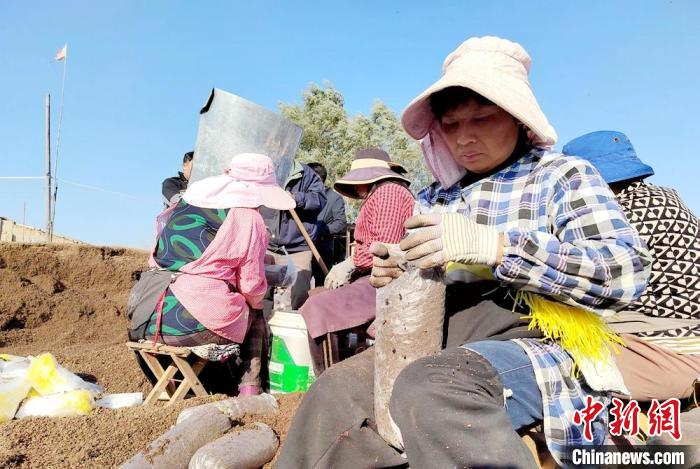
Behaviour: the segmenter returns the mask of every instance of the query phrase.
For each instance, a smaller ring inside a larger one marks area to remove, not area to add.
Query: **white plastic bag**
[[[94,408],[94,402],[93,397],[89,391],[84,389],[69,391],[47,395],[43,395],[27,398],[15,415],[18,419],[34,416],[59,417],[69,416],[86,415]]]
[[[139,392],[135,393],[125,393],[107,394],[95,402],[96,406],[104,408],[113,409],[128,407],[132,407],[140,405],[143,403],[143,393]]]
[[[295,283],[297,276],[297,269],[291,257],[283,247],[283,251],[285,255],[286,264],[277,264],[265,265],[265,275],[269,286],[281,288],[291,287]]]
[[[29,358],[5,355],[4,355],[0,359],[0,378],[11,378],[26,377],[30,362]]]
[[[231,422],[228,417],[214,408],[210,408],[206,411],[195,415],[178,423],[149,444],[145,450],[137,454],[120,466],[121,469],[141,469],[145,468],[158,469],[186,468],[192,457],[199,448],[221,436],[231,428]]]
[[[0,378],[0,423],[10,420],[14,417],[20,402],[26,397],[30,390],[31,386],[26,377],[14,377],[10,378]]]
[[[263,423],[255,423],[255,428],[238,432],[231,432],[203,446],[196,451],[189,463],[189,469],[258,469],[273,459],[279,445],[278,437],[269,426]]]
[[[298,272],[296,266],[293,261],[291,257],[282,245],[282,249],[285,255],[286,263],[287,261],[286,267],[285,276],[280,286],[285,288],[290,287],[296,282]]]
[[[197,415],[203,412],[209,412],[209,409],[214,409],[226,415],[233,421],[238,421],[242,419],[244,415],[266,416],[275,414],[280,410],[276,398],[270,394],[264,393],[263,394],[252,396],[241,396],[187,408],[181,411],[177,419],[178,424],[193,415]]]
[[[395,380],[401,371],[412,362],[422,357],[437,353],[442,348],[445,294],[446,289],[440,271],[436,269],[419,269],[407,263],[405,272],[388,285],[377,290],[376,301],[376,314],[374,386],[374,398],[375,420],[378,432],[388,443],[398,449],[404,448],[401,435],[389,412],[389,403]],[[394,255],[393,246],[389,245],[390,252]]]

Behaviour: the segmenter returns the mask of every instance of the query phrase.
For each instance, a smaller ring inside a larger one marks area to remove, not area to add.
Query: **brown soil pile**
[[[125,308],[130,290],[140,272],[146,268],[147,252],[121,248],[63,245],[36,245],[1,243],[0,249],[0,352],[23,355],[51,352],[63,366],[74,372],[91,375],[110,392],[133,392],[148,389],[147,382],[124,345],[126,327]]]
[[[43,352],[52,352],[63,366],[91,381],[95,381],[111,393],[140,391],[147,393],[151,388],[124,344],[126,340],[126,324],[125,309],[130,289],[146,265],[147,252],[121,248],[63,245],[36,245],[0,243],[0,353],[19,355],[36,355]],[[34,418],[0,424],[0,467],[113,467],[125,461],[172,425],[182,408],[223,397],[212,396],[204,399],[189,399],[182,404],[166,408],[162,405],[115,410],[98,409],[86,417],[55,418]],[[272,427],[283,440],[301,395],[290,395],[280,398],[280,412],[277,416],[259,419]]]

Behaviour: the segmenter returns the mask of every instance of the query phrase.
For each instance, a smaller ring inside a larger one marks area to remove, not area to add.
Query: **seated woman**
[[[405,457],[382,441],[373,424],[371,351],[365,352],[327,371],[310,389],[295,416],[277,464],[280,468],[342,466],[345,460],[358,467],[386,467],[408,465],[413,468],[452,467],[537,467],[532,455],[517,433],[543,421],[548,448],[559,465],[570,465],[575,446],[601,444],[606,436],[604,411],[593,422],[593,442],[584,438],[583,428],[574,421],[574,411],[583,409],[589,396],[606,401],[608,392],[624,387],[609,350],[619,339],[602,320],[638,297],[646,286],[651,258],[597,171],[586,161],[547,150],[556,142],[556,133],[541,110],[528,82],[531,58],[520,45],[494,36],[468,39],[444,60],[442,77],[411,102],[401,118],[407,133],[421,142],[425,159],[437,182],[419,192],[415,214],[404,224],[412,233],[399,244],[407,259],[422,268],[443,268],[450,262],[460,263],[492,278],[508,293],[486,301],[491,309],[509,311],[519,307],[545,340],[521,335],[521,324],[513,324],[512,330],[476,332],[462,343],[407,365],[394,383],[389,410],[402,438]],[[376,256],[370,282],[376,286],[386,285],[401,274],[399,261],[389,256],[385,246],[371,248]],[[472,294],[465,293],[462,301],[473,302]],[[478,316],[486,324],[490,317]]]
[[[693,394],[693,383],[700,375],[700,273],[697,268],[700,255],[700,221],[683,202],[675,190],[645,182],[646,178],[654,174],[654,170],[639,159],[632,144],[624,133],[612,131],[598,131],[581,136],[571,141],[563,147],[563,154],[573,154],[587,160],[598,169],[615,194],[631,225],[638,230],[654,257],[649,285],[639,299],[607,319],[612,329],[620,334],[626,345],[615,358],[632,399],[647,401],[652,399],[687,398]]]
[[[192,347],[195,353],[212,361],[236,362],[228,357],[237,356],[242,361],[243,373],[238,390],[240,394],[257,394],[260,389],[260,370],[266,327],[261,311],[262,299],[267,287],[265,276],[264,258],[269,236],[258,208],[264,206],[280,210],[294,208],[294,200],[277,185],[272,160],[264,155],[246,153],[234,156],[222,175],[210,177],[193,183],[183,195],[181,201],[158,215],[156,243],[149,261],[150,271],[143,273],[129,300],[136,302],[129,330],[129,340],[150,340],[174,346]]]
[[[334,343],[332,347],[335,361],[339,360],[337,332],[359,326],[368,326],[375,316],[375,289],[369,285],[369,276],[372,265],[372,257],[368,249],[373,242],[398,243],[404,234],[403,224],[411,215],[415,201],[407,187],[410,183],[403,175],[406,171],[401,165],[391,162],[389,155],[380,149],[364,149],[356,154],[350,171],[333,185],[335,190],[346,197],[363,200],[357,220],[355,231],[355,251],[352,257],[334,266],[328,274],[324,286],[331,290],[318,293],[310,297],[300,309],[307,326],[316,376],[320,375],[325,368],[321,343],[329,332]]]

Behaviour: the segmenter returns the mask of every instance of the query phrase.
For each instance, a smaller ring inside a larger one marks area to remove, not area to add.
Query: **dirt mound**
[[[66,245],[45,245],[0,243],[0,352],[18,355],[34,355],[49,351],[68,369],[102,385],[109,392],[148,392],[150,387],[125,344],[127,322],[125,308],[130,290],[142,270],[146,268],[147,252],[121,248]],[[125,461],[172,425],[182,408],[225,397],[221,395],[189,400],[169,408],[162,405],[115,410],[98,409],[86,417],[55,418],[34,418],[11,421],[0,425],[0,467],[114,467]],[[277,416],[258,419],[273,427],[283,441],[301,395],[284,395],[279,398],[280,412]]]
[[[63,245],[37,245],[2,243],[0,247],[0,346],[0,352],[22,355],[52,352],[60,363],[74,372],[91,375],[110,392],[147,390],[146,382],[135,362],[124,346],[126,325],[125,307],[131,287],[142,270],[146,268],[147,252],[121,248]]]
[[[113,410],[99,409],[84,417],[48,418],[37,418],[12,421],[0,426],[0,468],[42,468],[46,467],[95,468],[117,467],[145,447],[175,423],[178,414],[183,408],[228,397],[221,394],[205,398],[192,398],[172,407],[154,406]],[[280,412],[274,416],[252,418],[246,416],[237,428],[243,427],[255,421],[265,423],[275,430],[283,442],[290,420],[303,394],[279,395]]]

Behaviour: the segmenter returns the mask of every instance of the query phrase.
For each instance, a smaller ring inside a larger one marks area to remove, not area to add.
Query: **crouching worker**
[[[267,288],[264,261],[269,236],[259,210],[260,205],[283,211],[294,207],[294,200],[277,185],[273,165],[269,157],[257,154],[240,154],[233,157],[222,175],[210,177],[193,183],[183,195],[179,203],[161,213],[156,220],[156,242],[149,261],[150,270],[144,273],[132,292],[130,303],[135,303],[128,333],[131,341],[146,340],[174,346],[191,347],[194,353],[214,362],[223,362],[224,371],[210,377],[232,387],[242,372],[238,389],[215,389],[230,394],[257,394],[260,390],[260,369],[266,337],[266,325],[261,310],[263,297]],[[207,387],[206,366],[200,376]]]
[[[331,368],[315,382],[297,411],[278,462],[280,467],[386,467],[408,465],[413,469],[459,467],[537,467],[534,458],[517,433],[543,421],[548,448],[559,465],[570,466],[576,446],[601,444],[606,437],[605,410],[592,423],[592,442],[585,439],[583,427],[574,422],[574,411],[584,409],[588,396],[606,402],[608,392],[625,387],[609,350],[620,340],[602,320],[638,297],[646,286],[651,256],[630,226],[606,183],[587,161],[549,151],[557,136],[539,106],[529,84],[530,57],[520,45],[494,36],[468,39],[445,59],[442,77],[410,103],[401,119],[407,134],[421,141],[425,160],[437,182],[419,192],[416,213],[404,224],[411,232],[400,244],[406,259],[423,268],[443,268],[450,262],[460,263],[495,281],[503,290],[496,296],[477,292],[461,295],[465,304],[474,303],[499,316],[517,309],[544,338],[530,338],[516,322],[499,335],[476,332],[461,343],[407,365],[394,383],[388,410],[402,437],[402,449],[390,448],[376,431],[373,421],[373,357],[370,350]],[[385,246],[376,247],[370,284],[383,287],[401,274],[399,259],[388,258]],[[486,326],[492,321],[488,315],[476,317]]]
[[[329,332],[333,342],[334,361],[339,360],[337,332],[360,326],[368,327],[375,317],[375,289],[368,283],[373,260],[368,248],[374,242],[398,243],[405,232],[403,224],[411,216],[415,201],[408,187],[410,183],[403,175],[406,171],[402,166],[391,161],[387,153],[378,149],[364,149],[356,154],[349,172],[334,184],[335,190],[346,197],[363,200],[357,220],[355,231],[355,251],[353,256],[334,266],[327,275],[324,285],[329,290],[312,295],[300,309],[307,326],[315,373],[319,375],[325,368],[321,343]]]
[[[653,255],[649,285],[639,299],[607,319],[611,328],[620,334],[626,345],[615,358],[632,399],[646,401],[653,399],[663,400],[671,398],[685,399],[691,396],[694,382],[700,375],[700,274],[697,269],[700,256],[700,221],[683,202],[674,190],[644,182],[655,171],[640,160],[625,133],[611,131],[598,131],[576,138],[563,147],[563,153],[577,155],[587,160],[597,168],[616,196],[631,225],[637,229]]]

